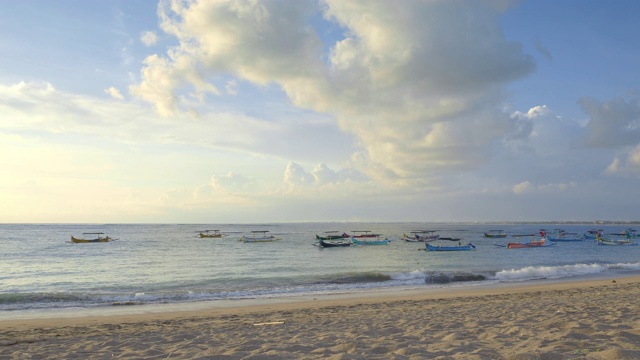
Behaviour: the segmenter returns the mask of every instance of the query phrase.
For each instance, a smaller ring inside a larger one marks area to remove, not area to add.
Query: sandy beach
[[[237,306],[209,304],[195,310],[146,312],[131,305],[131,313],[0,320],[0,359],[322,359],[640,359],[640,277],[601,280],[568,282],[533,282],[500,286],[376,293],[308,298],[296,298],[265,302],[237,302]]]

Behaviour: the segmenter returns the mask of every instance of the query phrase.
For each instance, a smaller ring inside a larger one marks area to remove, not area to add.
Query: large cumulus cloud
[[[506,1],[405,1],[400,4],[388,1],[265,1],[176,1],[163,3],[160,8],[163,29],[177,38],[180,44],[163,55],[152,55],[147,58],[140,83],[131,88],[131,92],[155,104],[159,112],[169,115],[194,104],[184,99],[202,100],[209,94],[220,94],[227,75],[259,85],[278,84],[294,105],[333,115],[343,131],[354,134],[362,151],[352,157],[350,165],[379,180],[400,179],[422,179],[433,171],[474,167],[486,160],[488,147],[498,139],[515,130],[513,121],[501,109],[503,86],[510,81],[526,76],[536,68],[532,58],[525,54],[518,43],[506,40],[500,26],[500,17],[505,8]],[[326,20],[343,29],[345,36],[331,44],[324,44],[311,25],[310,19],[322,11]]]

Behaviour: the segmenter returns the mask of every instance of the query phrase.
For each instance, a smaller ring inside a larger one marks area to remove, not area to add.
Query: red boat
[[[537,241],[533,241],[525,243],[517,242],[511,242],[507,243],[507,249],[522,248],[541,247],[545,246],[549,246],[550,245],[546,245],[546,243],[545,239],[544,239]]]

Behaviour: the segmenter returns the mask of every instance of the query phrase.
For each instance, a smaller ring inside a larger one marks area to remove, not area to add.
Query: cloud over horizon
[[[498,8],[492,0],[472,4],[459,1],[437,2],[409,2],[401,8],[386,1],[347,2],[325,1],[322,8],[311,1],[297,1],[294,6],[285,6],[286,2],[270,1],[248,3],[195,1],[191,3],[174,2],[160,8],[163,30],[179,39],[180,44],[164,55],[156,54],[147,57],[140,84],[130,88],[133,93],[155,104],[160,114],[169,115],[186,107],[179,94],[194,98],[221,94],[222,77],[230,76],[262,86],[271,83],[278,83],[294,105],[332,115],[344,131],[355,135],[366,154],[367,162],[353,165],[384,182],[400,178],[424,179],[432,169],[455,170],[473,168],[486,161],[488,146],[515,130],[508,114],[501,110],[503,85],[534,72],[535,64],[518,43],[507,41],[500,27],[500,15],[505,9]],[[306,19],[320,11],[344,31],[343,39],[331,45],[327,60],[323,62],[322,43]]]

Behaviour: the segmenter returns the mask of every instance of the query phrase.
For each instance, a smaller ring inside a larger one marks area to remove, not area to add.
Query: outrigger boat
[[[352,243],[348,241],[342,241],[328,240],[318,239],[318,242],[317,242],[313,244],[321,248],[332,247],[348,247],[352,245]]]
[[[584,233],[582,237],[586,240],[596,240],[598,236],[600,236],[603,232],[603,230],[601,229],[595,230],[597,229],[591,229]]]
[[[458,245],[449,246],[437,245],[433,245],[429,243],[425,243],[426,249],[428,251],[471,251],[476,250],[476,246],[471,243],[464,245],[461,244],[461,238],[440,237],[439,240],[444,241],[457,241]]]
[[[608,235],[629,239],[634,239],[638,238],[637,232],[636,230],[631,228],[627,228],[621,233],[612,233]],[[601,233],[600,235],[602,236],[603,234]]]
[[[202,238],[221,238],[226,236],[229,234],[220,233],[220,230],[202,230],[204,231],[200,231],[198,235],[196,235],[197,237]]]
[[[388,245],[390,242],[390,240],[386,238],[384,240],[380,240],[378,235],[375,237],[379,239],[375,240],[361,240],[357,238],[353,237],[351,237],[351,242],[355,245]],[[371,238],[371,236],[368,237]]]
[[[596,239],[598,245],[607,245],[611,246],[628,245],[638,245],[629,238],[621,238],[617,239],[610,237],[612,236],[604,235],[599,235]]]
[[[83,236],[91,235],[98,236],[95,238],[91,239],[81,238],[77,238],[73,236],[71,236],[71,241],[74,243],[93,243],[104,242],[108,242],[115,239],[111,238],[108,236],[104,236],[104,233],[100,232],[96,232],[98,233],[83,233]]]
[[[238,240],[246,243],[269,242],[277,241],[282,239],[276,237],[272,235],[268,235],[266,234],[270,231],[251,231],[252,235],[253,236],[246,236],[244,235]]]
[[[380,234],[376,234],[371,232],[371,231],[366,230],[364,231],[362,230],[358,231],[352,230],[353,235],[351,235],[351,238],[376,238],[380,236]]]
[[[546,239],[553,242],[573,242],[584,241],[585,239],[584,235],[579,237],[577,233],[570,233],[565,231],[561,229],[555,229],[552,234],[547,234],[546,231],[541,230],[541,236],[546,236]]]
[[[327,231],[325,236],[320,236],[316,234],[316,238],[317,242],[312,244],[321,248],[328,247],[347,247],[352,245],[351,241],[347,238],[350,236],[345,233],[344,232],[341,236],[338,231]]]
[[[509,242],[505,245],[506,244],[493,244],[497,246],[505,247],[508,249],[531,248],[546,247],[555,245],[555,243],[547,243],[546,239],[544,238],[543,238],[539,240],[532,240],[528,242],[518,242],[520,241],[513,242]]]
[[[502,230],[490,230],[486,232],[484,232],[484,237],[487,238],[504,238],[508,235]]]
[[[346,238],[347,240],[350,236],[349,235],[345,233],[339,234],[339,232],[337,231],[326,231],[324,236],[320,236],[316,234],[316,239],[319,240],[335,240],[342,239]]]
[[[441,237],[436,230],[416,230],[411,232],[412,236],[405,235],[404,233],[402,238],[404,241],[411,242],[428,242],[436,240]]]

